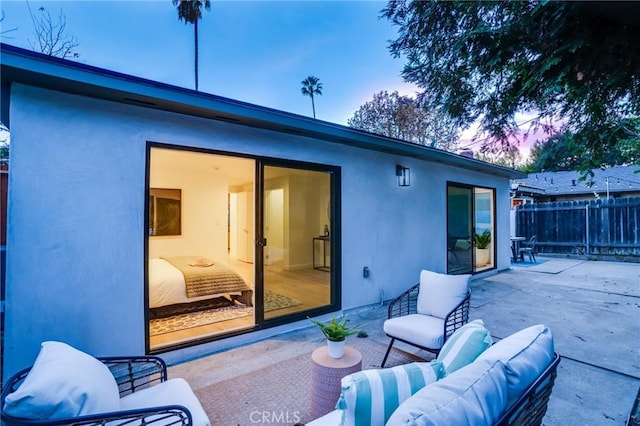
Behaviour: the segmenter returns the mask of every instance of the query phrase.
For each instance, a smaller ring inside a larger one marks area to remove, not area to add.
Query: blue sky
[[[202,91],[298,114],[312,116],[311,100],[300,93],[301,81],[309,75],[316,75],[324,85],[323,95],[316,98],[317,119],[344,124],[360,106],[381,90],[394,91],[411,95],[417,92],[415,86],[404,83],[400,75],[405,60],[392,58],[388,50],[388,41],[396,37],[396,29],[385,19],[379,19],[379,12],[387,2],[375,1],[213,1],[211,11],[205,11],[199,26],[200,48],[199,86]],[[61,11],[66,17],[66,33],[78,39],[80,56],[77,60],[87,64],[183,87],[194,88],[193,55],[193,26],[180,22],[171,0],[105,1],[40,1],[30,0],[31,9],[36,15],[40,6],[45,6],[55,19]],[[34,41],[35,35],[25,0],[3,0],[0,4],[5,16],[1,31],[18,28],[4,35],[2,42],[30,49],[29,40]]]

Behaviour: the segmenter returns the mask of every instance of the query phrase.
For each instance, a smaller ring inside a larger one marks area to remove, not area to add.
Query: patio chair
[[[533,235],[524,245],[524,247],[519,248],[519,256],[521,259],[521,261],[524,261],[524,255],[527,254],[530,262],[536,262],[535,255],[535,247],[537,240],[537,236]]]
[[[383,328],[385,333],[391,340],[380,367],[384,367],[393,345],[397,340],[438,355],[445,342],[456,330],[468,322],[470,298],[469,282],[471,275],[449,275],[423,270],[420,275],[420,282],[415,285],[390,302],[388,310],[388,318],[384,323]]]
[[[150,426],[173,425],[209,426],[210,422],[197,398],[185,380],[176,378],[168,380],[166,363],[160,358],[151,356],[115,357],[94,358],[62,342],[45,341],[36,361],[33,366],[20,371],[11,377],[3,387],[0,403],[1,407],[0,416],[3,425],[11,426],[42,425],[146,425]]]

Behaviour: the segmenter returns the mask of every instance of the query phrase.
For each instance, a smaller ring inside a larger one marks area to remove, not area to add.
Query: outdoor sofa
[[[493,344],[491,337],[480,319],[469,323],[454,333],[433,361],[414,363],[383,369],[371,369],[349,375],[342,379],[342,392],[335,411],[306,424],[310,426],[385,425],[389,426],[404,425],[540,425],[545,414],[560,357],[555,353],[551,332],[544,324],[528,327]]]
[[[200,403],[187,382],[180,378],[168,379],[166,363],[160,358],[151,356],[117,357],[95,358],[62,342],[48,341],[42,343],[41,350],[32,367],[24,369],[11,377],[3,387],[1,399],[2,408],[1,417],[3,425],[11,426],[24,425],[139,425],[157,426],[164,425],[181,425],[210,426],[210,422]]]

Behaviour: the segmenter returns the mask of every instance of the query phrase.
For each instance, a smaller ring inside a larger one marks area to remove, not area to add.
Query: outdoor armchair
[[[468,322],[470,298],[469,282],[471,275],[449,275],[423,270],[420,275],[420,282],[412,287],[390,302],[388,310],[388,318],[384,323],[383,328],[386,335],[391,338],[390,342],[381,365],[383,367],[396,340],[409,344],[437,355],[448,337]]]
[[[160,358],[151,356],[113,357],[94,358],[61,342],[44,342],[39,356],[34,365],[13,375],[3,387],[1,398],[2,409],[1,418],[3,425],[107,425],[113,426],[126,425],[187,425],[208,426],[210,422],[192,390],[183,379],[168,379],[166,363]],[[107,406],[114,407],[107,411],[102,409]]]

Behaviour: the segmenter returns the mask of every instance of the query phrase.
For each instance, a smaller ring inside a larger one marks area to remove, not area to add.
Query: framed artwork
[[[172,236],[181,235],[181,189],[150,188],[149,193],[149,236]]]

